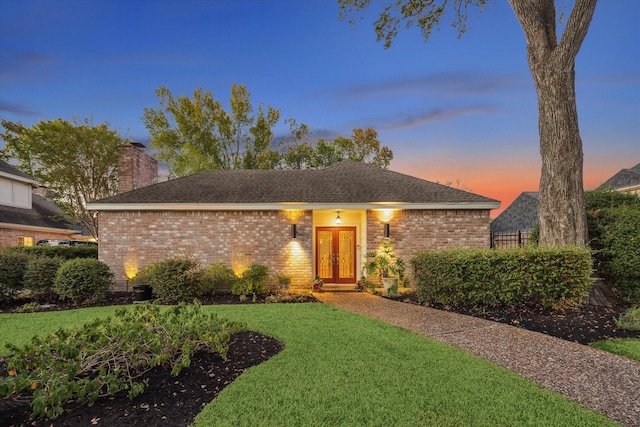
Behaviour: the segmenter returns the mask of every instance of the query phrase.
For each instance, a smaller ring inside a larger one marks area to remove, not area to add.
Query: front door
[[[323,279],[325,283],[355,283],[356,279],[356,227],[316,227],[316,275]]]

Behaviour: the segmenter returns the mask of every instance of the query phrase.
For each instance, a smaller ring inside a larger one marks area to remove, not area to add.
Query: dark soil
[[[621,316],[629,307],[622,305],[616,305],[612,307],[603,307],[586,304],[577,309],[561,311],[552,311],[534,307],[523,306],[515,307],[453,307],[437,305],[431,307],[507,324],[518,327],[586,345],[602,340],[614,338],[640,338],[640,331],[631,331],[617,328],[615,320]],[[408,303],[420,304],[414,294],[406,294],[393,298]]]
[[[193,355],[190,368],[184,368],[179,376],[173,377],[168,369],[156,368],[145,375],[142,379],[148,378],[149,382],[144,393],[131,401],[124,392],[109,398],[101,398],[91,407],[77,407],[72,403],[67,405],[63,414],[54,420],[30,420],[31,411],[28,402],[8,399],[0,399],[0,427],[19,426],[57,427],[68,426],[78,427],[95,425],[112,427],[138,425],[143,426],[186,426],[193,422],[196,415],[228,385],[247,369],[268,359],[282,350],[284,346],[277,340],[255,332],[245,331],[233,335],[229,344],[229,349],[226,361],[217,354],[209,352],[200,352]],[[218,295],[200,300],[204,304],[229,304],[244,303],[235,295]],[[111,294],[107,302],[90,305],[104,305],[129,304],[133,301],[130,293]],[[91,306],[88,304],[78,305],[57,301],[49,310],[60,310]],[[30,300],[21,300],[0,307],[0,312],[12,312]],[[0,378],[7,375],[6,363],[0,359]],[[299,302],[317,301],[311,296],[306,296],[294,301]],[[261,298],[255,303],[264,303],[265,298]]]
[[[99,400],[93,407],[74,407],[73,403],[65,407],[65,413],[53,421],[29,421],[30,409],[27,403],[4,399],[0,400],[0,426],[71,426],[75,427],[96,425],[109,426],[188,426],[205,405],[215,398],[219,392],[245,370],[266,360],[283,349],[282,344],[275,339],[249,331],[235,334],[232,338],[227,359],[223,360],[219,355],[203,352],[194,355],[191,367],[183,370],[179,377],[172,377],[166,369],[155,369],[148,374],[149,384],[144,394],[131,401],[124,395]],[[468,308],[434,307],[440,309],[447,310],[504,323],[585,344],[608,338],[640,338],[640,333],[618,329],[614,321],[628,308],[623,306],[609,307],[598,307],[586,305],[578,310],[559,312],[551,312],[528,307],[520,307],[516,309],[500,308]],[[242,303],[237,296],[219,295],[203,300],[203,304],[229,304]],[[112,294],[107,304],[131,304],[131,294]],[[28,301],[17,301],[9,306],[0,306],[0,312],[11,312]],[[58,301],[51,309],[59,310],[79,307]],[[406,294],[395,299],[408,303],[417,303],[414,295]],[[0,361],[0,375],[6,376],[6,364]],[[309,296],[295,302],[315,301],[314,297]],[[263,297],[256,303],[264,303]]]

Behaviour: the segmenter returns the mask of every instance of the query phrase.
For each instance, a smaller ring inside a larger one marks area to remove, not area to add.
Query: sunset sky
[[[93,117],[94,123],[109,122],[112,128],[133,140],[148,144],[148,133],[141,120],[144,108],[160,106],[154,91],[161,85],[169,88],[174,95],[190,95],[200,86],[226,105],[232,83],[246,84],[255,107],[262,103],[280,109],[282,119],[293,118],[310,126],[317,137],[349,136],[353,128],[373,127],[395,154],[390,169],[436,182],[456,181],[476,193],[502,201],[502,210],[523,191],[537,191],[540,171],[536,95],[526,58],[524,36],[506,0],[494,0],[481,15],[475,8],[470,16],[468,32],[459,39],[447,20],[426,44],[416,28],[402,31],[389,51],[375,41],[373,9],[354,25],[339,21],[337,2],[329,0],[224,0],[86,1],[0,0],[0,118],[29,125],[45,120]],[[621,169],[640,163],[640,0],[601,0],[576,63],[576,84],[581,133],[584,145],[585,189],[593,189]],[[275,130],[282,137],[289,128],[281,121]],[[572,0],[557,2],[569,8]]]

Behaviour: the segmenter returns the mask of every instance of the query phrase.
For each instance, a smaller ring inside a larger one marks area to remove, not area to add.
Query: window
[[[18,245],[21,246],[33,246],[34,244],[34,237],[18,237]]]

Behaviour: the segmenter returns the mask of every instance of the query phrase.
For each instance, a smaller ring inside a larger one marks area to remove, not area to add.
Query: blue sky
[[[227,103],[232,83],[246,84],[255,107],[261,103],[280,109],[282,119],[293,118],[310,126],[318,137],[349,136],[353,128],[373,127],[395,154],[390,169],[438,182],[456,181],[482,195],[502,200],[504,209],[520,192],[537,190],[540,166],[535,91],[527,64],[524,36],[506,0],[493,0],[483,13],[472,11],[469,31],[459,39],[447,20],[425,45],[417,29],[402,31],[389,51],[376,41],[372,23],[375,16],[372,9],[354,26],[338,20],[338,3],[330,0],[143,1],[0,0],[0,118],[29,125],[45,120],[93,117],[94,123],[107,122],[122,135],[146,143],[149,136],[141,120],[144,108],[160,106],[154,91],[163,84],[175,95],[190,95],[198,88],[213,92],[215,98]],[[620,170],[640,163],[640,0],[601,0],[576,64],[578,109],[585,156],[585,188],[593,188]],[[287,126],[281,121],[275,133],[286,134]],[[570,7],[573,2],[568,0],[557,3]]]

